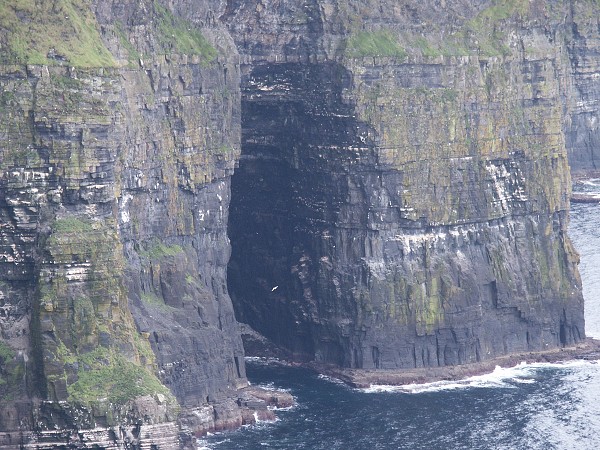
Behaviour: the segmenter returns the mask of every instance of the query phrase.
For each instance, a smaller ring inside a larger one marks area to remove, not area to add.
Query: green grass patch
[[[84,221],[78,218],[74,217],[68,217],[64,218],[55,220],[52,226],[53,233],[87,233],[95,231],[90,221]]]
[[[428,42],[426,38],[422,37],[415,38],[414,44],[421,52],[423,56],[428,57],[439,57],[442,53],[440,50],[434,47]]]
[[[519,17],[527,17],[529,13],[529,3],[518,0],[494,0],[489,7],[481,11],[477,16],[466,22],[460,30],[447,36],[441,42],[433,44],[424,37],[418,37],[413,41],[413,45],[420,50],[424,56],[436,56],[440,54],[446,56],[462,56],[476,54],[487,56],[507,56],[512,52],[507,44],[508,38],[502,26],[503,22]]]
[[[2,155],[3,159],[0,163],[0,166],[4,168],[13,166],[14,167],[38,167],[43,164],[43,163],[36,149],[30,146],[18,145],[11,147],[5,147],[5,150]]]
[[[9,361],[13,359],[15,355],[14,350],[4,342],[0,341],[0,359],[3,364],[5,364]]]
[[[518,0],[496,0],[487,8],[482,11],[474,18],[466,23],[463,33],[463,39],[472,40],[476,40],[479,53],[488,56],[508,55],[512,52],[506,44],[507,37],[502,30],[501,23],[515,17],[526,17],[529,12],[529,2]]]
[[[371,57],[393,57],[403,59],[407,58],[407,53],[399,44],[397,40],[391,32],[386,30],[378,30],[380,31],[364,32],[364,31],[352,34],[349,38],[346,45],[346,55],[352,58]]]
[[[128,55],[128,62],[130,67],[136,67],[142,57],[140,53],[134,46],[128,38],[125,32],[120,24],[117,24],[116,29],[117,34],[119,38],[120,45],[127,51]]]
[[[176,400],[168,389],[160,381],[156,376],[147,369],[126,359],[114,349],[100,347],[91,352],[78,357],[79,372],[77,381],[67,387],[70,402],[88,407],[105,400],[113,404],[122,405],[138,396],[161,394],[168,398],[169,403],[176,404]]]
[[[167,8],[156,2],[154,4],[157,15],[159,36],[159,43],[165,52],[171,52],[175,51],[179,53],[200,55],[204,63],[207,64],[214,60],[217,55],[217,51],[208,41],[197,28],[197,26],[176,16]]]
[[[63,64],[79,67],[115,67],[116,63],[112,55],[102,41],[95,18],[90,0],[55,0],[51,2],[30,0],[4,0],[0,5],[0,55],[1,63],[36,64],[58,65]]]
[[[140,358],[142,365],[147,367],[151,366],[155,364],[155,356],[151,348],[151,346],[147,338],[138,333],[134,333],[133,339],[133,343],[136,350]]]
[[[68,76],[59,75],[53,74],[51,78],[52,82],[54,88],[61,91],[69,90],[80,91],[84,89],[84,85],[82,81],[78,79],[72,78]]]
[[[157,307],[161,309],[166,309],[169,307],[165,303],[163,299],[154,293],[153,292],[147,293],[145,292],[141,294],[141,299],[144,304],[151,306]]]
[[[73,338],[76,339],[81,336],[90,336],[95,333],[97,324],[96,313],[92,300],[88,297],[78,297],[73,300],[73,313],[72,330]]]
[[[512,16],[517,15],[525,16],[529,10],[529,2],[521,0],[497,0],[491,3],[493,4],[481,12],[475,20],[482,24],[489,23],[494,23],[511,18]]]
[[[24,373],[24,369],[21,364],[14,360],[15,356],[15,352],[9,345],[2,341],[0,341],[0,400],[9,401],[15,393],[10,388],[16,386],[22,378]]]
[[[116,229],[111,224],[69,216],[55,220],[52,225],[52,232],[46,242],[46,250],[51,254],[54,261],[60,264],[68,264],[74,261],[86,261],[92,263],[92,274],[110,274],[110,276],[93,276],[91,288],[109,292],[110,289],[118,289],[119,269],[122,265],[122,257],[119,252],[119,240]],[[106,265],[107,260],[112,264]]]
[[[152,260],[157,260],[166,257],[173,257],[181,254],[184,252],[182,247],[176,244],[172,245],[167,245],[157,240],[152,240],[146,249],[145,249],[140,252],[141,256],[148,258]]]
[[[77,358],[66,346],[60,339],[56,348],[56,356],[59,360],[65,364],[73,365],[73,364],[77,363]]]

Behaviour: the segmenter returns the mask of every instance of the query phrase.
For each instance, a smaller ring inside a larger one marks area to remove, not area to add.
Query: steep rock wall
[[[567,149],[572,170],[577,171],[597,171],[600,166],[600,84],[598,80],[600,69],[598,65],[600,54],[599,30],[600,26],[597,3],[591,2],[572,2],[570,12],[571,28],[567,44],[572,68],[572,75],[570,95],[566,100],[570,112],[566,124]]]
[[[230,291],[240,319],[296,354],[297,358],[360,368],[398,368],[449,365],[480,361],[511,352],[537,350],[576,343],[584,338],[583,301],[576,266],[577,256],[566,234],[570,177],[563,128],[563,98],[567,96],[571,63],[563,43],[567,33],[561,19],[568,11],[568,3],[471,2],[467,5],[375,2],[281,4],[271,5],[244,2],[230,7],[232,30],[247,64],[242,69],[242,157],[234,178],[230,220],[233,251],[229,274]],[[273,11],[287,11],[284,16],[271,17]]]
[[[587,165],[595,150],[597,1],[303,1],[116,1],[64,0],[36,2],[10,0],[0,5],[0,149],[0,278],[0,446],[133,448],[194,446],[188,430],[237,426],[250,418],[240,408],[255,403],[237,389],[246,385],[242,346],[226,282],[230,232],[233,247],[228,279],[238,317],[303,359],[364,368],[432,367],[479,361],[512,352],[567,346],[584,338],[583,309],[576,254],[566,234],[570,177],[566,155]]]
[[[185,419],[191,429],[242,424],[236,389],[246,386],[242,344],[224,279],[230,251],[226,230],[231,176],[240,148],[240,105],[238,55],[226,30],[211,17],[222,6],[178,3],[173,12],[157,2],[108,2],[66,1],[44,6],[10,2],[0,8],[2,19],[11,26],[29,20],[32,31],[43,25],[40,32],[48,40],[27,42],[24,50],[15,43],[29,38],[18,28],[8,28],[13,34],[3,35],[1,144],[2,286],[2,371],[0,421],[0,445],[41,445],[43,449],[66,444],[112,448],[139,445],[179,448],[179,429],[174,423],[180,412],[196,408],[195,420]],[[55,34],[74,35],[71,47],[61,45]],[[77,52],[89,39],[94,40],[84,55]],[[95,428],[95,433],[76,431]]]

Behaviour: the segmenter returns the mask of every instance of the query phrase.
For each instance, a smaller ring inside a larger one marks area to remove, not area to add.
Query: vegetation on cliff
[[[0,34],[0,60],[6,63],[31,64],[66,64],[77,67],[111,67],[116,65],[113,56],[103,43],[94,14],[92,13],[90,0],[60,0],[49,2],[41,2],[33,0],[7,0],[0,3],[0,29],[7,30]]]
[[[214,60],[217,55],[217,51],[194,25],[175,15],[167,8],[155,1],[154,5],[157,13],[158,31],[158,38],[162,49],[168,53],[174,52],[184,54],[192,54],[201,56],[203,63],[207,64]]]
[[[51,234],[44,245],[50,255],[40,286],[40,320],[46,330],[52,330],[53,340],[46,340],[44,359],[44,367],[51,396],[60,399],[66,395],[72,404],[87,407],[97,407],[108,401],[113,409],[124,405],[138,397],[160,394],[170,409],[177,408],[177,402],[166,386],[161,383],[155,374],[156,362],[147,338],[139,334],[126,307],[123,277],[124,264],[121,247],[112,221],[91,221],[82,217],[67,216],[53,221]]]
[[[79,367],[77,381],[67,387],[69,401],[75,404],[86,406],[92,406],[107,399],[111,404],[123,405],[137,397],[148,395],[153,396],[160,394],[173,406],[177,405],[176,400],[168,389],[160,382],[156,376],[145,368],[128,360],[114,348],[110,349],[99,347],[93,351],[74,358]]]
[[[351,35],[347,42],[346,52],[349,57],[356,58],[369,56],[378,57],[393,57],[401,60],[408,56],[406,52],[399,44],[397,40],[389,30],[379,30],[371,32],[361,31]]]

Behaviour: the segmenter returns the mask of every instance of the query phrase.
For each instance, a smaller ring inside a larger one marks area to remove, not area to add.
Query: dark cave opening
[[[336,64],[270,64],[254,67],[243,83],[242,110],[242,154],[232,179],[232,193],[229,218],[229,231],[232,253],[228,269],[228,286],[238,320],[247,324],[300,358],[312,358],[322,325],[318,317],[320,291],[328,289],[318,266],[330,252],[327,241],[339,221],[340,211],[348,196],[348,168],[357,155],[346,152],[345,148],[358,142],[357,133],[362,131],[353,116],[352,108],[342,101],[342,89],[351,82],[347,71]],[[342,351],[336,349],[334,359],[343,363]]]

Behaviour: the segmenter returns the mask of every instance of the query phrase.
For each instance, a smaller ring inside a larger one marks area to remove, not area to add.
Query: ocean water
[[[298,405],[278,412],[277,422],[263,422],[234,431],[217,433],[199,441],[200,447],[207,449],[331,449],[540,449],[600,449],[600,361],[575,361],[562,364],[523,364],[511,369],[497,369],[493,373],[456,382],[441,382],[401,387],[376,386],[366,390],[354,389],[335,381],[300,368],[249,360],[247,371],[251,383],[287,390],[295,396]],[[600,206],[591,204],[573,204],[571,215],[570,234],[581,256],[580,269],[584,285],[587,335],[600,337]],[[592,184],[580,186],[581,190],[600,190],[600,180],[592,180]]]

